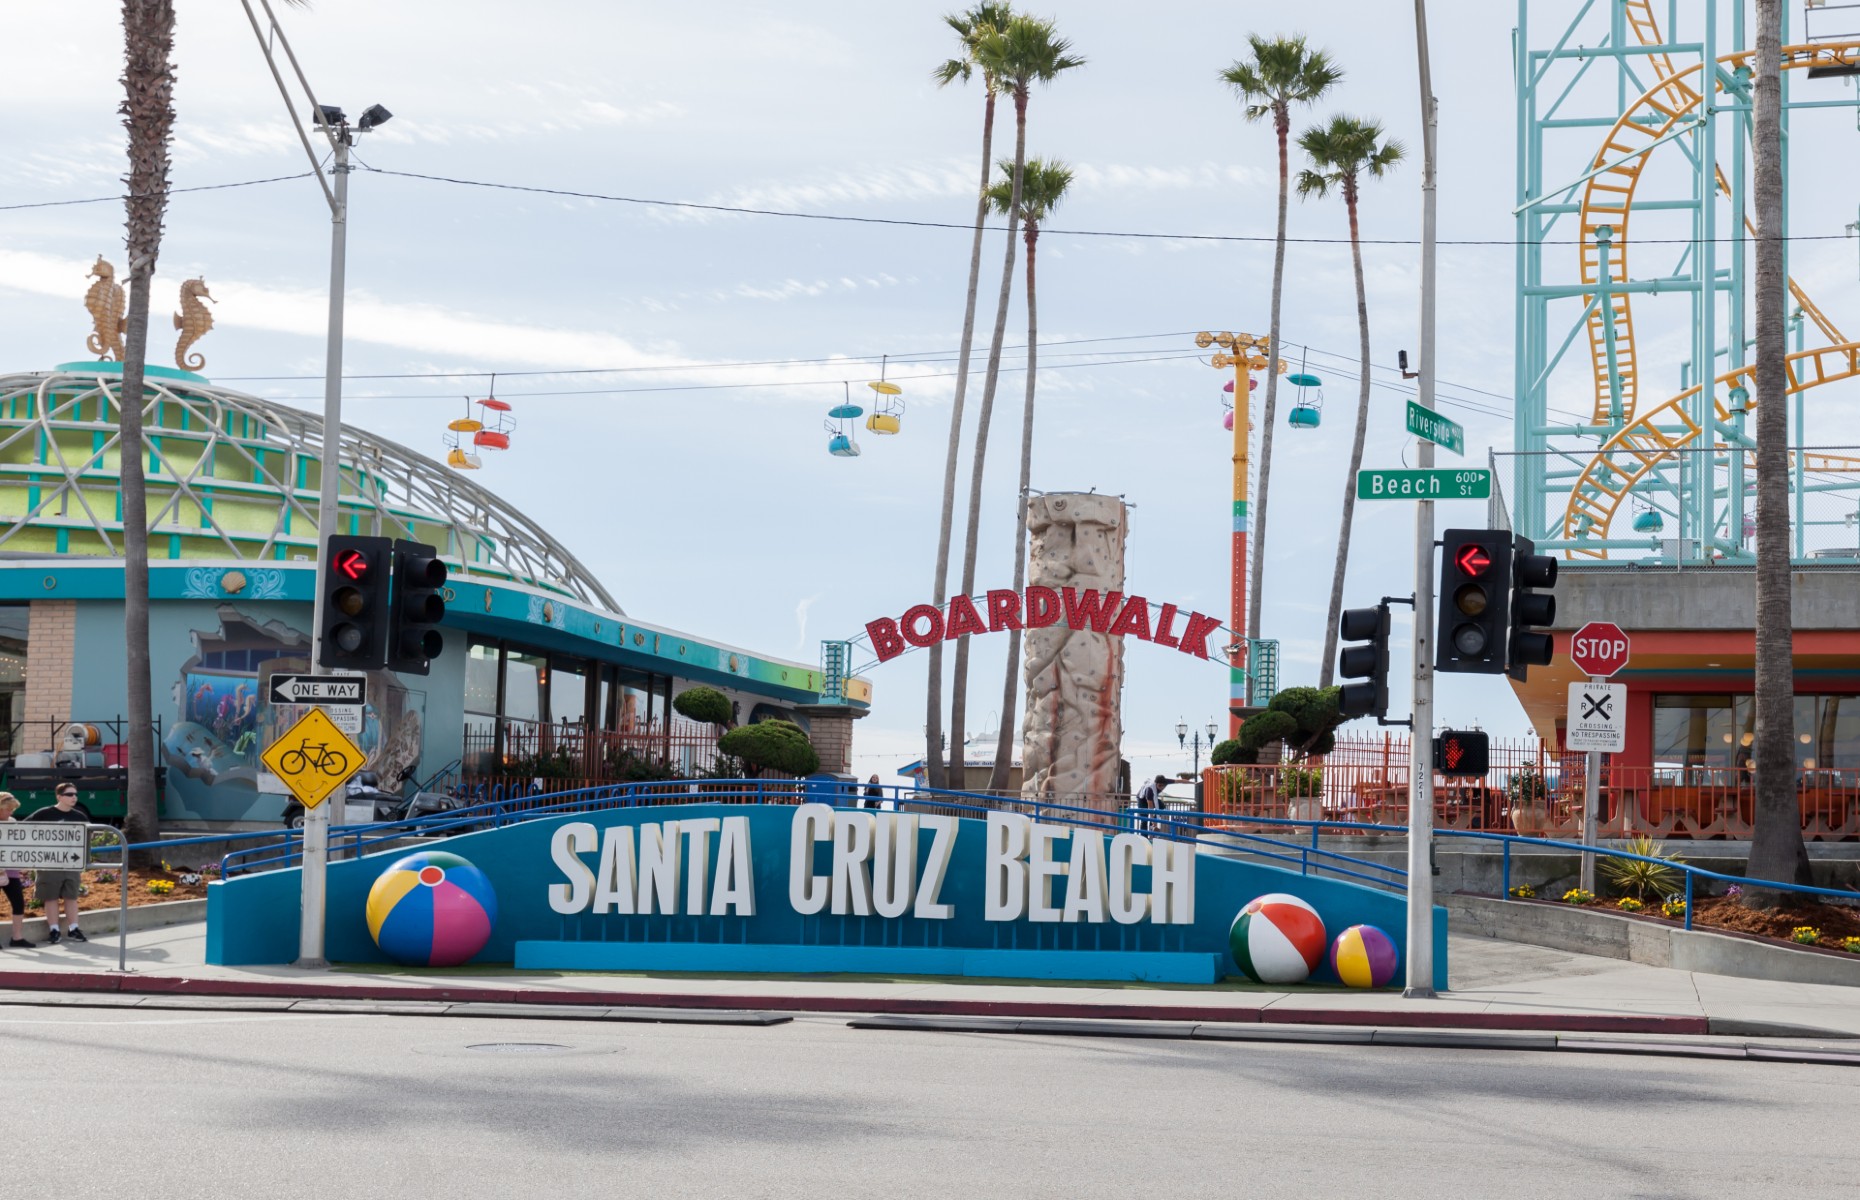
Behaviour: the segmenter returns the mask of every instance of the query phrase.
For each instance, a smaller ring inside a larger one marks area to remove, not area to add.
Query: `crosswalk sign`
[[[307,809],[315,808],[363,766],[364,754],[330,719],[320,708],[312,708],[264,751],[261,760]]]

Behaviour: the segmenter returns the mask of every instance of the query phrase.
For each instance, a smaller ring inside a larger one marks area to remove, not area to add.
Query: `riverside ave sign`
[[[1003,588],[985,593],[986,618],[971,597],[960,595],[951,600],[945,610],[924,603],[909,608],[898,618],[878,618],[864,626],[876,658],[882,663],[903,653],[909,647],[925,648],[938,641],[1004,630],[1037,629],[1064,623],[1069,629],[1115,636],[1131,636],[1205,660],[1210,658],[1206,639],[1221,627],[1221,620],[1192,611],[1185,613],[1172,603],[1158,604],[1152,620],[1152,604],[1144,596],[1115,591],[1101,593],[1097,589],[1053,588],[1035,585],[1020,593]]]

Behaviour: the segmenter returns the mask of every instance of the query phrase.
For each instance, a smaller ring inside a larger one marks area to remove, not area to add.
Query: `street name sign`
[[[1456,454],[1464,454],[1463,426],[1410,399],[1406,406],[1406,427],[1408,432],[1432,442]]]
[[[1630,641],[1626,633],[1615,623],[1591,621],[1585,624],[1572,636],[1570,652],[1573,664],[1586,675],[1601,679],[1613,676],[1628,664],[1630,652]]]
[[[332,676],[293,674],[273,675],[270,680],[270,702],[274,704],[363,705],[365,701],[365,679],[358,676]]]
[[[1357,474],[1357,500],[1384,499],[1446,500],[1451,499],[1487,499],[1491,496],[1492,474],[1489,469],[1362,469]]]
[[[89,829],[86,824],[73,821],[0,821],[0,869],[26,870],[33,869],[81,870],[88,866]]]
[[[287,731],[268,747],[261,757],[266,766],[307,809],[315,808],[344,783],[363,765],[364,755],[321,708],[312,708]]]
[[[1622,753],[1625,749],[1627,685],[1601,682],[1578,682],[1570,684],[1566,728],[1566,746],[1569,751],[1595,751],[1607,753]]]

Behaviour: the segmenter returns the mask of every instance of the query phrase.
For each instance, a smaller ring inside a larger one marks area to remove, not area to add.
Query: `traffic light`
[[[1347,718],[1372,715],[1382,719],[1388,713],[1388,697],[1390,614],[1388,604],[1382,603],[1375,607],[1347,610],[1341,614],[1339,633],[1344,641],[1367,643],[1342,647],[1339,658],[1339,674],[1344,678],[1366,680],[1361,683],[1346,684],[1341,689],[1339,700],[1340,711]]]
[[[449,574],[433,546],[398,539],[392,546],[394,586],[393,609],[386,665],[397,672],[425,675],[430,671],[430,660],[442,653],[445,641],[438,626],[446,613],[442,590]]]
[[[1438,610],[1435,670],[1442,672],[1501,674],[1506,670],[1510,584],[1513,560],[1513,536],[1508,530],[1446,530],[1444,537],[1437,603]]]
[[[1464,731],[1444,730],[1433,739],[1434,769],[1448,776],[1483,776],[1489,772],[1489,735],[1481,730]]]
[[[1534,631],[1534,627],[1549,626],[1555,619],[1555,597],[1532,589],[1554,587],[1558,573],[1558,560],[1552,556],[1536,554],[1533,540],[1517,534],[1514,539],[1508,654],[1509,675],[1517,681],[1526,681],[1528,665],[1549,665],[1553,655],[1554,643],[1551,634]]]
[[[388,632],[391,544],[385,537],[332,535],[327,542],[326,558],[318,572],[321,600],[318,666],[374,671],[385,664]]]

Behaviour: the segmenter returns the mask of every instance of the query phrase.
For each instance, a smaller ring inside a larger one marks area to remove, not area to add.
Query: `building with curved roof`
[[[437,778],[440,785],[702,774],[710,767],[717,730],[676,716],[671,697],[694,683],[723,689],[739,722],[780,715],[809,727],[828,770],[846,770],[852,720],[870,705],[864,680],[827,680],[820,666],[765,656],[632,617],[582,562],[537,522],[486,489],[406,447],[346,424],[341,431],[338,533],[405,539],[434,546],[448,567],[446,648],[425,677],[370,671],[359,746],[383,780]],[[281,787],[258,756],[304,710],[269,700],[272,675],[309,671],[324,426],[319,416],[225,388],[191,372],[148,366],[143,409],[150,541],[151,648],[166,819],[220,823],[273,821],[285,810]],[[125,710],[119,364],[105,360],[0,376],[0,711],[15,775],[45,769],[82,775],[99,816],[118,808]]]

